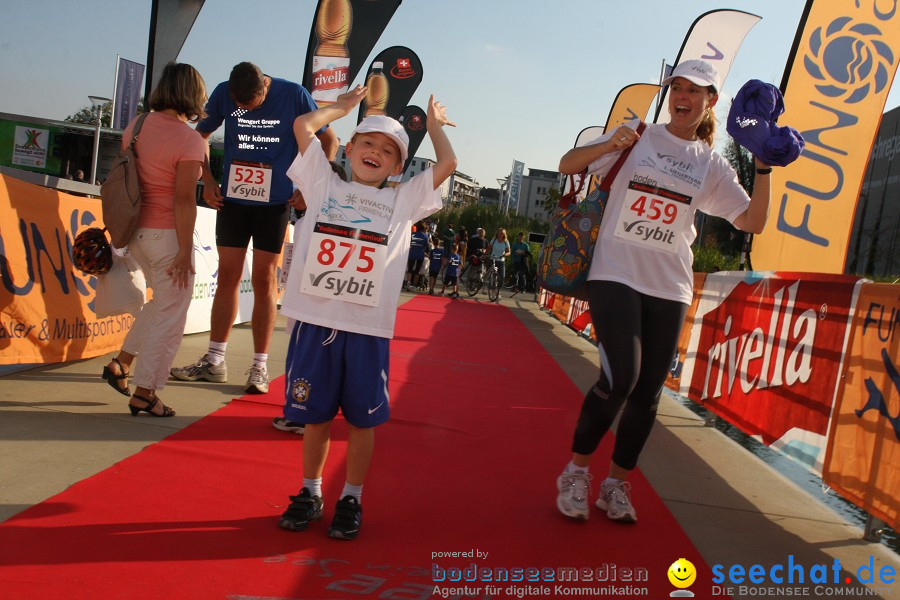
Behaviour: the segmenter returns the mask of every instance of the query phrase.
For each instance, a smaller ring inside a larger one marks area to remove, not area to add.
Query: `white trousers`
[[[167,381],[171,367],[182,340],[188,309],[193,293],[194,276],[190,275],[188,287],[182,288],[176,287],[166,271],[173,261],[179,249],[175,230],[142,228],[136,231],[129,245],[129,250],[140,265],[147,280],[147,287],[152,289],[152,299],[145,304],[137,317],[122,346],[123,351],[138,356],[137,365],[132,374],[132,380],[135,386],[155,390],[162,389]]]

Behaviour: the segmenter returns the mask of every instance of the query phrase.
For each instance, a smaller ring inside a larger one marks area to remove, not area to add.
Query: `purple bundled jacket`
[[[798,158],[803,149],[805,142],[797,130],[787,126],[779,127],[775,121],[784,111],[783,97],[779,89],[773,85],[754,79],[744,84],[734,98],[727,120],[726,130],[738,143],[746,148],[761,161],[769,165],[786,166]]]

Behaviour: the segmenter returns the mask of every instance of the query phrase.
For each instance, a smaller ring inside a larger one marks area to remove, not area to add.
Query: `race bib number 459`
[[[679,237],[689,223],[691,197],[661,188],[631,181],[616,225],[615,236],[619,238],[648,248],[676,253]]]
[[[386,265],[388,235],[341,226],[325,224],[316,222],[304,268],[300,290],[304,293],[330,299],[377,307],[383,285]]]

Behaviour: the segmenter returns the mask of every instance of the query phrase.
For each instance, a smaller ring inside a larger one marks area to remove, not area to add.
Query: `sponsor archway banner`
[[[900,291],[895,284],[864,284],[861,289],[858,308],[854,317],[847,361],[842,372],[841,382],[835,402],[823,472],[823,481],[841,495],[897,530],[900,526],[900,444],[900,329],[896,326],[900,320]]]
[[[360,104],[357,119],[358,124],[366,115],[385,115],[399,120],[423,78],[423,68],[419,57],[411,49],[401,46],[394,46],[381,51],[373,60],[368,69],[365,84],[368,88],[367,95]]]
[[[319,0],[314,17],[309,39],[302,84],[311,94],[318,105],[333,103],[337,96],[347,91],[357,75],[400,4],[402,0]]]
[[[707,12],[696,19],[690,28],[676,58],[675,65],[687,60],[702,59],[712,63],[718,70],[721,84],[725,82],[733,62],[744,39],[751,29],[762,18],[757,15],[737,10],[722,9]],[[663,90],[654,121],[658,123],[669,123],[669,114],[666,106],[668,86]]]
[[[798,160],[785,169],[774,169],[772,176],[772,201],[768,223],[763,233],[755,236],[752,252],[754,268],[835,273],[843,272],[854,215],[868,159],[900,57],[900,11],[896,2],[833,2],[829,0],[808,0],[781,86],[785,102],[783,120],[800,131],[807,144]]]
[[[185,41],[191,30],[196,19],[206,0],[152,0],[150,27],[149,32],[146,80],[144,87],[144,104],[149,107],[149,96],[159,80],[166,65],[171,61],[176,61]]]
[[[858,278],[847,276],[791,273],[724,272],[707,275],[697,307],[681,376],[680,394],[708,408],[746,433],[818,470],[822,467],[827,427],[844,357],[849,320],[853,313],[858,293]]]

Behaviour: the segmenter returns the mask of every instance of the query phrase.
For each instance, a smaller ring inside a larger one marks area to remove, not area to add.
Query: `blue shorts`
[[[297,322],[292,330],[286,365],[286,394],[284,415],[288,420],[305,424],[325,423],[334,419],[339,408],[349,424],[359,428],[370,428],[386,422],[390,416],[388,385],[389,361],[389,339],[332,329],[306,323]]]

